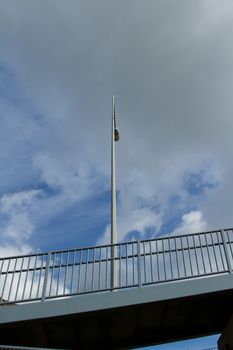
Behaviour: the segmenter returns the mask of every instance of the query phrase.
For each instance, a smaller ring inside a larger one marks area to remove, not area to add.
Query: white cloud
[[[131,238],[132,240],[136,239],[134,231],[138,233],[142,239],[145,234],[147,229],[153,230],[155,232],[159,230],[162,224],[161,215],[154,212],[150,208],[144,207],[146,208],[139,208],[132,210],[128,212],[123,212],[118,216],[117,241],[121,242],[126,240],[128,234],[133,232],[134,234]],[[103,244],[110,243],[111,231],[111,226],[108,224],[102,237],[99,239],[98,244]]]
[[[181,222],[179,226],[171,233],[174,234],[184,234],[195,233],[205,231],[206,227],[206,223],[204,219],[203,220],[203,215],[201,211],[197,210],[195,211],[190,211],[190,212],[183,215],[182,216]]]
[[[35,199],[40,193],[42,191],[38,190],[33,190],[29,191],[22,191],[17,193],[7,194],[3,195],[0,200],[1,209],[1,213],[11,216],[17,213],[21,212],[28,208],[30,206],[32,206]]]
[[[50,187],[54,189],[60,190],[70,200],[78,201],[89,196],[95,191],[97,194],[98,190],[97,187],[100,180],[100,176],[96,173],[93,172],[92,168],[81,161],[77,164],[75,159],[63,158],[58,157],[56,154],[53,153],[49,154],[37,154],[34,159],[34,163],[35,167],[39,170],[40,174],[40,180],[45,183]]]
[[[29,245],[25,244],[18,246],[7,244],[2,244],[0,248],[0,256],[3,257],[8,257],[13,256],[24,255],[32,253],[32,247]]]
[[[28,241],[32,235],[34,230],[34,225],[31,219],[30,214],[38,198],[40,191],[38,190],[33,190],[29,191],[24,191],[16,193],[8,194],[3,195],[0,199],[0,216],[1,220],[0,239],[2,243],[1,252],[4,256],[6,252],[11,255],[20,253],[27,253],[32,250]]]
[[[233,170],[232,153],[233,104],[231,95],[233,74],[232,17],[233,6],[231,1],[186,2],[179,0],[173,3],[167,0],[143,3],[137,0],[113,3],[105,0],[98,2],[69,1],[68,5],[61,1],[47,2],[1,2],[0,7],[0,61],[8,65],[17,83],[23,100],[15,107],[13,99],[8,100],[7,108],[1,100],[0,114],[2,131],[0,153],[1,160],[5,159],[0,174],[2,193],[19,192],[19,188],[29,188],[44,182],[51,188],[60,190],[60,195],[48,200],[36,201],[39,218],[48,222],[55,212],[62,211],[71,202],[94,197],[99,193],[110,190],[110,135],[111,95],[116,94],[118,123],[121,136],[117,149],[117,180],[119,199],[118,217],[120,238],[126,237],[128,232],[136,230],[143,236],[147,227],[154,227],[156,234],[174,208],[168,203],[179,195],[181,212],[187,211],[188,218],[193,216],[188,211],[201,212],[205,220],[197,217],[191,222],[184,216],[180,225],[190,230],[216,225],[216,220],[223,225],[232,221],[231,209],[233,196],[231,182]],[[15,237],[23,230],[26,239],[33,233],[38,222],[30,216],[30,206],[21,204],[21,210],[15,210],[16,203],[11,208],[12,214],[8,216],[7,236]],[[204,168],[205,182],[218,183],[217,187],[207,190],[202,197],[188,194],[185,189],[183,179],[187,174],[201,172]],[[49,209],[46,214],[43,205]]]

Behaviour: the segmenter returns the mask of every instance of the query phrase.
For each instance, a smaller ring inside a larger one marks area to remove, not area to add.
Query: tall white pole
[[[115,109],[115,98],[116,97],[112,96],[112,129],[111,152],[111,244],[114,245],[117,243],[117,236],[116,213],[116,177],[115,170],[116,172],[115,165],[115,141],[118,141],[119,137],[119,136],[118,132],[116,128]],[[112,245],[112,251],[111,276],[111,287],[116,289],[117,285],[117,263],[115,259],[116,255],[116,247]]]

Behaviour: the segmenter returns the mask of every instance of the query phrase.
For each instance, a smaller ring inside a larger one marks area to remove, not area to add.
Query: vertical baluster
[[[223,242],[220,242],[219,235],[219,233],[221,233],[221,231],[219,232],[217,232],[217,238],[219,249],[219,253],[221,258],[222,268],[223,272],[225,268],[225,264],[223,254],[221,247],[221,244],[223,244]]]
[[[180,274],[179,263],[178,254],[177,243],[176,242],[177,238],[174,238],[175,246],[176,259],[177,269],[178,278],[180,278]]]
[[[119,289],[122,285],[122,253],[121,244],[119,244]]]
[[[225,232],[222,230],[221,229],[221,233],[223,245],[226,261],[227,265],[227,268],[230,274],[232,273],[231,260],[229,256],[229,255],[227,247],[227,242],[225,236]]]
[[[135,263],[135,258],[134,247],[134,243],[131,244],[132,248],[132,258],[133,272],[133,285],[135,285],[135,265],[134,267]]]
[[[86,253],[86,262],[85,275],[84,290],[85,292],[87,288],[87,280],[88,272],[89,268],[88,270],[89,258],[89,248],[87,248]]]
[[[38,285],[36,296],[36,298],[39,298],[39,295],[41,283],[41,278],[43,267],[44,259],[44,255],[43,253],[41,261],[41,265],[39,274]]]
[[[2,280],[2,276],[5,276],[3,275],[2,275],[2,271],[4,263],[4,259],[1,259],[1,263],[0,274],[0,287],[2,285],[1,280]],[[0,304],[2,301],[2,293],[0,296]]]
[[[116,248],[116,255],[115,259],[116,259],[115,265],[116,273],[115,271],[116,275],[116,283],[118,288],[119,286],[119,253],[120,255],[119,250],[119,246],[120,248],[119,244],[117,244],[115,250]]]
[[[106,261],[105,276],[105,289],[107,289],[108,285],[107,281],[108,275],[108,247],[106,247]]]
[[[159,258],[159,254],[158,241],[156,241],[156,250],[157,262],[158,276],[158,281],[160,281],[160,273]]]
[[[21,277],[23,267],[24,261],[24,257],[22,257],[22,260],[20,269],[18,281],[16,291],[15,301],[17,301],[19,288]]]
[[[108,253],[109,255],[108,251],[108,247],[106,245],[106,275],[105,282],[106,280],[105,284],[105,288],[108,289]]]
[[[193,234],[192,238],[193,236],[193,243],[194,247],[195,257],[197,268],[197,273],[199,276],[200,273],[198,261],[197,254],[197,250],[195,241],[195,237]]]
[[[191,276],[195,275],[193,273],[192,261],[190,247],[189,241],[189,237],[187,235],[186,237],[187,244],[189,259],[190,264],[190,268]]]
[[[60,278],[62,265],[63,253],[64,252],[60,252],[60,257],[58,271],[57,286],[56,291],[56,295],[60,294],[59,293],[59,290]]]
[[[101,289],[101,268],[102,254],[102,250],[100,246],[99,251],[100,249],[99,256],[99,276],[98,285],[98,289]]]
[[[4,263],[4,259],[1,259],[1,265],[0,272],[0,276],[1,276]]]
[[[95,289],[94,288],[94,280],[95,266],[95,249],[97,248],[94,248],[93,251],[93,262],[92,275],[91,290]]]
[[[79,264],[78,279],[78,289],[77,291],[79,294],[80,290],[80,278],[81,274],[82,262],[82,249],[80,250],[79,259]]]
[[[7,269],[5,274],[5,278],[2,291],[2,298],[4,298],[4,296],[5,288],[8,276],[10,265],[11,260],[9,257],[8,260]]]
[[[174,278],[173,269],[172,258],[171,245],[170,240],[171,242],[171,238],[168,238],[168,243],[169,253],[170,261],[171,275],[172,280]]]
[[[141,271],[141,256],[140,241],[138,241],[137,244],[137,259],[138,265],[137,263],[138,273],[138,287],[140,288],[142,286]]]
[[[66,255],[66,262],[65,271],[64,278],[63,291],[63,295],[67,293],[65,293],[66,285],[67,274],[68,270],[69,266],[68,267],[69,263],[69,250]]]
[[[127,242],[125,246],[126,248],[126,286],[128,286],[128,247]]]
[[[53,283],[53,279],[54,269],[56,261],[56,251],[53,255],[53,262],[51,272],[50,285],[49,289],[48,296],[51,296],[52,287]]]
[[[10,286],[8,294],[8,296],[7,300],[11,301],[10,300],[10,297],[13,283],[14,279],[15,273],[17,262],[18,259],[16,257],[15,262],[15,264],[14,265],[12,277]]]
[[[28,263],[26,275],[25,280],[23,291],[22,300],[24,300],[24,296],[25,294],[27,281],[29,269],[30,267],[30,261],[31,257],[29,255],[28,259]]]
[[[167,280],[166,265],[166,255],[165,250],[164,239],[162,239],[162,243],[163,255],[163,263],[164,267],[163,265],[164,269],[164,277],[165,281]]]
[[[200,247],[202,259],[203,262],[204,274],[206,274],[206,269],[204,257],[203,250],[203,248],[201,240],[201,235],[198,236],[199,238]]]
[[[37,257],[36,255],[35,260],[33,272],[32,278],[30,291],[29,295],[29,299],[31,299],[32,291],[33,289],[34,279],[37,263],[37,259],[38,255]]]
[[[77,250],[73,251],[73,257],[72,264],[71,279],[71,285],[70,289],[71,287],[70,291],[72,295],[73,291],[73,286],[74,272],[74,268],[76,261],[76,251]]]
[[[114,270],[112,267],[112,271],[114,271],[114,275],[112,277],[112,287],[114,287],[116,289],[119,285],[119,281],[118,277],[119,272],[118,267],[118,245],[116,244],[114,244],[114,256],[113,254],[114,260],[113,258]]]
[[[228,239],[230,249],[231,253],[231,260],[233,257],[232,242],[231,241],[228,230],[225,231]]]
[[[41,302],[44,302],[46,297],[47,287],[48,283],[48,279],[50,266],[51,257],[51,253],[50,251],[47,255],[47,259],[46,268],[44,276],[44,282],[42,291]]]
[[[207,249],[207,254],[209,262],[210,268],[210,272],[212,272],[212,267],[210,255],[209,248],[209,244],[207,238],[207,234],[204,235]]]
[[[143,249],[144,263],[144,283],[147,283],[147,279],[146,268],[146,256],[145,245],[145,241],[141,242],[143,243]]]
[[[213,247],[214,255],[215,263],[217,272],[219,272],[218,264],[215,248],[215,244],[213,238],[213,234],[215,233],[213,233],[209,236],[211,236],[211,242]],[[216,233],[215,234],[216,236]]]
[[[152,250],[151,241],[149,241],[150,251],[150,258],[151,272],[151,284],[153,281],[153,267],[152,254]]]
[[[184,256],[184,250],[182,237],[180,237],[181,247],[182,257],[184,269],[184,276],[187,277],[187,273],[185,261]]]

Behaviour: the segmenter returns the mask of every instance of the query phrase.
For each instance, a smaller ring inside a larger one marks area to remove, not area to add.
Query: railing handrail
[[[182,251],[185,251],[193,249],[204,248],[222,245],[224,244],[223,242],[219,242],[219,243],[196,245],[192,247],[186,247],[174,249],[174,248],[155,251],[150,252],[140,253],[139,256],[141,257],[159,254],[170,253]],[[73,264],[71,263],[66,264],[62,263],[62,265],[58,264],[53,265],[54,268],[63,267],[70,267],[74,265],[76,266],[96,263],[103,262],[109,262],[113,260],[113,258],[109,257],[108,259],[106,258],[95,259],[86,261],[82,261],[78,263]],[[15,273],[30,271],[34,271],[43,269],[44,270],[46,269],[46,265],[43,266],[34,268],[32,267],[28,269],[26,268],[22,269],[18,269],[6,272],[5,270],[1,272],[3,275],[7,273]],[[42,254],[43,255],[54,254],[64,253],[82,250],[86,250],[86,248],[80,249],[54,252],[50,252]],[[6,260],[10,259],[15,260],[15,259],[31,257],[35,256],[39,256],[39,254],[37,255],[34,254],[32,255],[12,257],[8,257],[0,259],[1,260]],[[132,255],[118,257],[114,257],[115,262],[121,259],[130,259],[134,257],[136,255],[138,256],[138,254],[131,254]],[[148,242],[151,240],[147,240],[145,241],[138,241],[139,243]],[[94,248],[87,248],[88,249],[94,249],[97,247],[92,247]],[[230,239],[229,243],[233,243],[232,239],[231,241]],[[135,242],[131,242],[129,243],[135,244]],[[126,244],[130,242],[125,243]],[[122,245],[124,244],[123,242]]]
[[[170,235],[143,240],[121,242],[117,244],[108,244],[96,246],[53,251],[6,257],[0,258],[0,304],[9,303],[51,299],[52,298],[96,292],[110,291],[114,289],[120,289],[136,287],[141,287],[152,284],[184,280],[184,279],[208,277],[216,275],[233,273],[233,229],[229,228],[181,235]],[[117,287],[111,285],[111,265],[116,264]],[[114,256],[112,254],[112,247],[117,247]]]
[[[29,254],[24,254],[8,256],[0,257],[0,261],[2,260],[11,259],[15,259],[24,257],[43,256],[50,254],[55,254],[65,253],[84,250],[90,250],[104,248],[122,246],[129,244],[129,245],[134,244],[136,245],[139,241],[140,243],[154,241],[169,240],[171,239],[187,237],[205,235],[203,234],[219,233],[223,230],[221,229],[216,229],[218,230],[214,230],[198,232],[183,234],[174,235],[164,234],[162,236],[158,237],[153,237],[149,239],[120,242],[115,244],[107,244],[92,246],[86,246],[61,250],[49,250],[45,252],[37,252],[39,253],[34,252]],[[232,228],[227,228],[223,229],[224,232],[229,230],[233,230],[233,226]]]

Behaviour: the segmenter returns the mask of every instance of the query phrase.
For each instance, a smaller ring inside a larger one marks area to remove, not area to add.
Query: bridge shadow
[[[162,343],[208,335],[222,332],[233,311],[233,275],[225,275],[198,280],[190,280],[122,291],[83,295],[57,300],[16,305],[1,308],[0,317],[0,338],[2,344],[44,347],[50,347],[70,349],[90,349],[94,347],[99,347],[103,349],[124,349]]]

